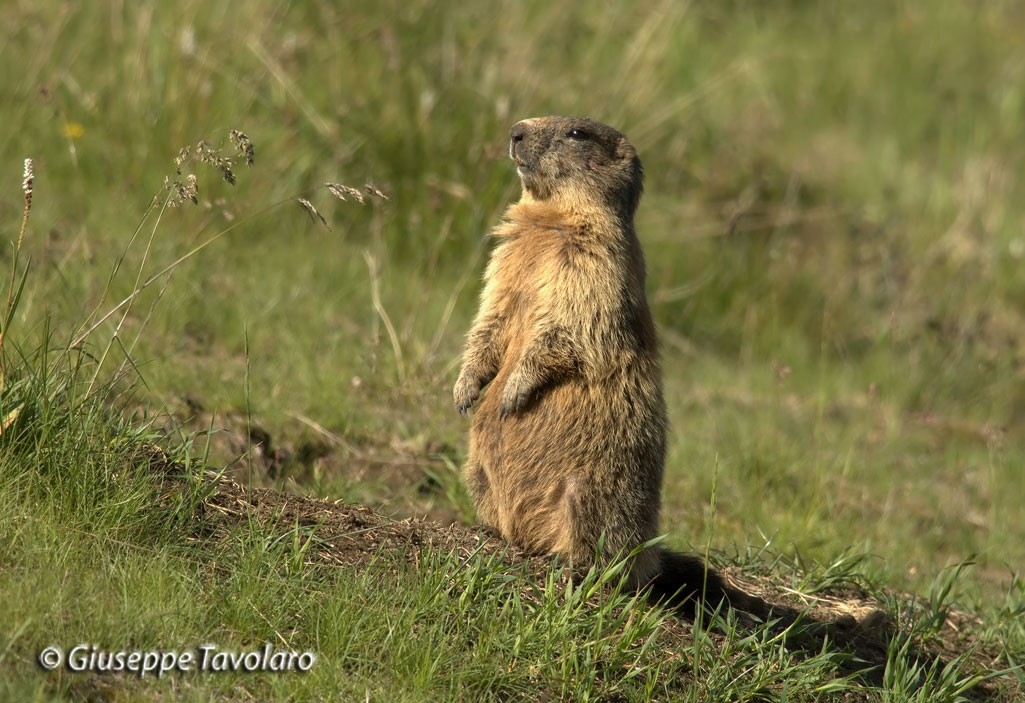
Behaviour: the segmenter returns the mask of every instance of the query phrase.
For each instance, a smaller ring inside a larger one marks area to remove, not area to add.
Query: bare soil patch
[[[366,507],[290,494],[266,488],[249,488],[231,479],[222,479],[215,492],[204,504],[208,515],[221,516],[226,523],[239,523],[253,518],[262,522],[280,524],[283,528],[297,525],[316,528],[318,557],[326,562],[344,566],[366,565],[383,549],[399,554],[416,565],[425,551],[451,551],[466,557],[478,550],[486,554],[502,553],[509,563],[527,562],[530,558],[485,528],[441,523],[423,518],[410,517],[403,519],[388,518]]]

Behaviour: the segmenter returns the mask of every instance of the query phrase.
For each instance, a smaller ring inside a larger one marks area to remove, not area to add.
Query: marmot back
[[[481,520],[498,528],[506,539],[532,553],[561,553],[582,569],[593,564],[601,543],[603,561],[625,554],[657,535],[666,441],[666,414],[655,331],[645,292],[645,265],[632,220],[642,192],[642,167],[633,145],[617,130],[585,118],[545,117],[520,121],[511,130],[510,157],[516,162],[524,193],[493,233],[498,240],[487,267],[480,308],[470,333],[454,395],[457,408],[464,413],[488,386],[474,413],[465,475]],[[632,563],[629,579],[636,588],[657,580],[666,559],[664,551],[647,548]],[[695,558],[678,557],[674,570],[689,570],[721,598],[722,583]]]

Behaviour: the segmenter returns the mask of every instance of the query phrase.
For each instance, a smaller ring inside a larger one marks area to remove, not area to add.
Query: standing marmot
[[[620,132],[591,120],[556,116],[523,120],[511,128],[510,156],[517,164],[523,187],[522,200],[510,207],[494,234],[500,240],[487,267],[480,308],[468,338],[461,372],[453,390],[458,411],[471,407],[485,385],[491,383],[473,418],[465,476],[481,520],[498,528],[506,539],[529,552],[563,554],[578,568],[592,565],[601,546],[603,563],[657,536],[667,425],[655,331],[645,292],[645,265],[632,220],[642,192],[642,167],[635,149]],[[705,588],[708,602],[719,602],[725,594],[722,580],[698,559],[657,549],[643,550],[631,566],[630,584],[670,595],[679,589],[685,598]]]

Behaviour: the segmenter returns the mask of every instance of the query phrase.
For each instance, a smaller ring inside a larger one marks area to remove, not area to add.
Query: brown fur
[[[472,327],[454,393],[457,408],[463,413],[488,385],[473,418],[465,475],[481,520],[498,528],[507,540],[531,552],[564,554],[577,568],[593,565],[601,539],[604,561],[625,554],[658,534],[667,422],[654,324],[645,296],[645,263],[632,220],[642,191],[642,168],[634,147],[617,130],[586,119],[545,117],[518,122],[511,130],[510,155],[518,164],[524,192],[492,234],[499,240],[487,267],[479,312]],[[630,582],[643,587],[661,572],[664,552],[647,548],[631,565]]]

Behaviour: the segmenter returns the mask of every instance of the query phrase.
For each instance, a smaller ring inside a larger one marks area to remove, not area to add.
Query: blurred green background
[[[128,349],[139,373],[124,383],[126,410],[188,433],[226,426],[211,438],[212,461],[238,455],[237,426],[254,427],[276,453],[234,464],[248,481],[374,504],[387,512],[472,520],[457,475],[468,423],[452,409],[450,393],[488,249],[487,231],[519,192],[506,156],[506,130],[520,118],[553,113],[589,116],[624,130],[641,152],[648,180],[637,223],[649,264],[649,298],[660,328],[672,429],[663,520],[672,542],[730,550],[769,542],[776,551],[827,561],[849,547],[879,556],[870,564],[896,588],[918,590],[949,562],[980,554],[965,582],[981,595],[998,596],[1025,561],[1025,265],[1025,160],[1025,6],[1012,2],[641,2],[635,3],[459,2],[69,2],[14,0],[5,3],[0,31],[0,237],[14,241],[22,224],[21,160],[35,159],[36,193],[22,252],[32,268],[11,341],[29,351],[47,334],[62,347],[92,311],[105,312],[149,275],[227,227],[236,228],[177,268],[159,301],[163,278],[136,301],[105,368],[116,369]],[[182,169],[199,177],[199,204],[152,214],[134,241],[132,235],[155,195],[162,200],[180,148],[205,139],[229,153],[228,129],[242,129],[257,148],[253,168],[236,163],[236,187],[193,160]],[[325,182],[379,186],[391,199],[341,202],[319,186]],[[97,356],[119,320],[115,315],[89,341]],[[331,225],[322,227],[291,199],[307,197]]]

